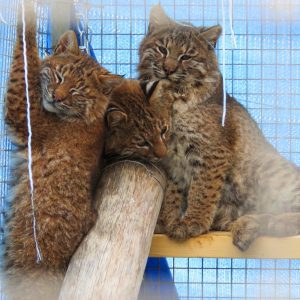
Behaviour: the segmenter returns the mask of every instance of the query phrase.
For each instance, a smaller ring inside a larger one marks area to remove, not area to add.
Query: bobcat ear
[[[112,128],[117,126],[121,124],[125,121],[126,123],[127,119],[127,114],[120,110],[120,108],[112,106],[107,109],[106,116],[106,122],[108,126],[108,128]]]
[[[149,21],[148,32],[152,32],[158,28],[159,27],[165,26],[174,25],[175,23],[172,19],[167,16],[160,4],[156,4],[158,5],[153,6],[150,13],[150,17]]]
[[[104,74],[106,75],[101,75],[97,76],[97,80],[99,87],[101,91],[104,95],[110,95],[114,89],[120,85],[125,80],[122,76],[111,74]]]
[[[80,50],[78,44],[76,35],[74,31],[68,30],[70,31],[65,32],[60,38],[58,43],[54,51],[54,55],[63,54],[61,53],[78,55],[80,54]]]
[[[140,85],[145,95],[147,100],[149,100],[151,97],[157,86],[159,82],[160,81],[154,81],[146,82],[144,81],[140,83]]]
[[[222,32],[222,27],[219,25],[214,25],[216,26],[205,28],[207,29],[203,31],[203,26],[201,30],[201,35],[210,43],[215,47],[218,40]]]

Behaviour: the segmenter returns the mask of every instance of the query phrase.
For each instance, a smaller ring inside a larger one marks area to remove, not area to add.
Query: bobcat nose
[[[160,158],[164,157],[167,153],[167,148],[165,144],[164,143],[160,143],[162,144],[156,145],[153,149],[153,151],[156,157]]]
[[[177,68],[177,64],[175,62],[167,60],[167,62],[166,60],[163,66],[164,70],[167,75],[170,75],[175,72]]]
[[[65,99],[65,98],[64,94],[57,90],[53,92],[52,97],[54,101],[59,102]]]

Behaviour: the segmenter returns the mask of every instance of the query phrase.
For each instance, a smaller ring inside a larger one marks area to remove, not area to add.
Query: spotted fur
[[[295,165],[281,157],[273,147],[266,141],[255,122],[241,105],[227,94],[227,113],[225,127],[221,126],[223,92],[222,79],[213,47],[222,31],[218,25],[210,28],[198,28],[191,25],[176,23],[165,14],[160,6],[155,6],[151,12],[149,30],[140,47],[140,61],[139,66],[140,78],[145,80],[164,79],[169,82],[166,93],[173,96],[171,138],[168,144],[168,154],[161,163],[169,174],[169,183],[160,215],[158,228],[173,238],[181,240],[200,235],[210,230],[232,230],[234,245],[245,251],[254,239],[262,234],[281,235],[300,234],[300,171]],[[162,105],[164,97],[152,99],[152,103]]]
[[[12,140],[18,146],[14,167],[10,206],[6,223],[5,255],[4,259],[7,288],[10,299],[51,299],[55,298],[68,263],[77,246],[93,224],[96,218],[92,201],[93,191],[98,174],[104,139],[104,115],[109,101],[102,89],[108,77],[109,81],[116,76],[111,75],[90,57],[80,53],[75,34],[71,31],[63,34],[53,55],[40,62],[35,37],[36,33],[35,18],[32,7],[26,6],[26,36],[28,59],[28,69],[29,91],[31,106],[32,144],[32,166],[34,185],[34,196],[37,236],[42,255],[42,262],[36,264],[36,252],[33,234],[33,223],[27,165],[27,132],[22,32],[23,28],[20,19],[17,28],[17,37],[8,85],[5,107],[5,118]]]
[[[154,162],[158,161],[167,154],[167,149],[166,145],[169,137],[170,118],[169,111],[166,105],[162,107],[158,107],[154,110],[151,105],[152,97],[157,97],[162,89],[162,83],[149,84],[149,87],[143,87],[143,84],[138,81],[126,80],[122,84],[115,88],[110,97],[110,103],[107,112],[107,129],[105,147],[105,153],[107,158],[116,157],[142,159],[147,159]]]

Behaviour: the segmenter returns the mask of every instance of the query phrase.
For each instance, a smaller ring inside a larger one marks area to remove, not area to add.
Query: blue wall
[[[277,148],[280,153],[300,166],[300,16],[300,1],[292,0],[281,1],[275,0],[235,0],[233,10],[233,25],[238,48],[233,48],[230,34],[228,1],[224,0],[226,20],[226,67],[225,71],[227,91],[245,105],[271,143]],[[142,292],[141,299],[176,299],[177,295],[182,299],[251,299],[300,299],[300,260],[236,259],[207,259],[167,258],[167,260],[149,260]],[[138,62],[138,46],[146,31],[151,5],[159,2],[152,0],[81,0],[76,6],[77,10],[83,13],[82,21],[90,26],[89,37],[97,58],[110,71],[130,77],[137,77],[136,66]],[[195,26],[222,24],[221,0],[162,0],[160,2],[170,16],[177,20],[192,22]],[[15,31],[13,26],[8,26],[0,22],[0,98],[3,102]],[[7,178],[11,145],[6,137],[2,115],[3,105],[0,105],[0,196],[2,212],[0,216],[3,220],[4,197],[7,192]],[[47,7],[40,0],[37,11],[39,18],[39,43],[42,56],[47,49],[48,17]],[[1,0],[0,11],[9,24],[14,25],[18,0]],[[218,58],[222,61],[221,41],[218,43]],[[92,5],[85,16],[84,9],[87,2]]]

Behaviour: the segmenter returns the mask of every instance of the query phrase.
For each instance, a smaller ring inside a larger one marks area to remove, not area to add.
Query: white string
[[[84,43],[84,47],[85,45],[88,54],[90,54],[89,44],[88,35],[89,37],[88,17],[88,5],[86,2],[85,7],[84,20],[83,27],[84,25],[84,29],[83,29],[85,33],[84,38],[85,38]]]
[[[229,18],[230,24],[231,36],[232,42],[234,46],[234,48],[237,48],[237,44],[234,31],[233,26],[233,0],[229,0]]]
[[[79,31],[80,37],[80,43],[83,43],[83,46],[80,46],[81,49],[86,51],[89,55],[90,53],[90,46],[92,39],[93,34],[90,34],[90,32],[93,33],[93,32],[92,28],[88,26],[88,18],[89,8],[87,2],[84,6],[84,13],[79,13],[76,15],[78,19],[77,22],[77,30]],[[84,19],[83,20],[82,25],[83,23],[83,29],[80,28],[80,18]]]
[[[225,126],[226,110],[227,99],[226,88],[225,69],[225,57],[226,53],[225,34],[225,28],[226,24],[225,19],[224,0],[222,0],[222,25],[223,29],[222,34],[222,69],[223,77],[222,75],[223,81],[223,109],[222,120],[222,124],[223,128]]]
[[[26,36],[26,32],[25,11],[24,0],[22,0],[22,12],[23,34],[23,54],[24,60],[25,82],[26,95],[27,109],[27,116],[28,138],[28,171],[30,187],[30,198],[32,211],[33,223],[33,233],[37,256],[36,261],[38,264],[42,260],[42,256],[37,238],[36,222],[34,202],[34,188],[32,170],[32,150],[31,146],[32,134],[30,114],[30,104],[29,93],[28,72],[27,49]]]
[[[0,10],[0,22],[4,23],[4,24],[8,25],[8,24],[4,18]]]

